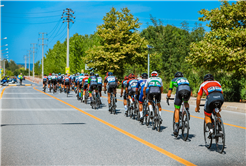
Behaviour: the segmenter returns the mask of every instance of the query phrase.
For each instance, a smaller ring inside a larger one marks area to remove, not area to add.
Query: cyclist
[[[85,76],[82,81],[83,93],[83,103],[85,99],[85,95],[87,88],[88,90],[88,80],[89,76],[88,78],[88,73],[85,73]]]
[[[134,74],[130,74],[129,77],[131,78],[127,81],[126,92],[128,94],[128,98],[130,101],[131,105],[133,104],[132,97],[133,95],[137,94],[138,90],[137,87],[138,81],[139,80],[135,79],[135,75]]]
[[[55,73],[52,73],[51,82],[53,86],[53,90],[56,90],[57,79],[57,75],[56,77]]]
[[[78,92],[76,91],[77,89],[77,84],[80,74],[81,73],[77,73],[75,77],[75,92]]]
[[[158,73],[155,71],[154,70],[151,74],[151,77],[146,81],[143,92],[144,96],[145,99],[146,97],[147,88],[149,88],[148,97],[149,102],[148,103],[149,108],[150,112],[150,115],[148,116],[153,116],[153,107],[151,103],[153,100],[153,98],[154,94],[157,101],[157,105],[159,109],[159,114],[161,119],[161,103],[160,105],[161,99],[161,93],[163,90],[163,86],[162,79],[158,77]]]
[[[81,93],[82,85],[82,81],[84,77],[82,73],[78,76],[77,81],[78,82],[75,82],[77,86],[77,88],[79,91],[79,98],[81,98]]]
[[[96,95],[98,93],[97,88],[97,78],[94,73],[95,72],[91,72],[90,75],[89,79],[88,77],[88,83],[89,95],[91,102],[91,106],[92,104],[92,91],[95,90],[96,90]]]
[[[59,88],[62,88],[63,90],[63,77],[60,72],[59,74],[58,72],[58,78],[57,76],[58,80]]]
[[[101,95],[102,87],[102,79],[99,75],[99,74],[94,75],[97,77],[97,85],[100,96],[100,102],[102,105],[102,93]]]
[[[70,90],[71,81],[70,74],[67,74],[64,78],[64,87],[65,89],[68,88],[68,93],[71,93],[69,92]]]
[[[50,89],[51,77],[52,77],[51,73],[49,73],[48,80],[48,89]]]
[[[140,117],[140,121],[143,121],[143,111],[142,113],[143,108],[144,96],[143,91],[148,78],[148,74],[146,73],[142,73],[141,77],[142,79],[138,81],[137,88],[137,90],[138,88],[140,93],[139,98],[139,107]],[[148,91],[148,90],[149,89],[145,90]]]
[[[115,95],[115,102],[117,102],[116,95],[116,89],[119,83],[117,78],[115,76],[114,77],[112,72],[108,72],[107,75],[109,75],[105,77],[106,79],[104,81],[104,92],[106,95],[106,91],[107,89],[108,95],[108,100],[109,108],[111,108],[110,94],[113,92]],[[106,87],[106,85],[108,85],[107,88]],[[110,112],[110,109],[109,110]]]
[[[215,109],[213,103],[216,102],[220,102],[219,111],[216,115],[219,117],[221,117],[220,115],[221,107],[224,101],[223,93],[221,85],[218,81],[215,81],[213,75],[209,74],[206,74],[204,77],[204,81],[200,86],[197,97],[195,112],[199,112],[200,108],[200,103],[203,92],[205,93],[207,97],[206,98],[205,106],[204,106],[205,122],[208,128],[210,129],[209,132],[210,136],[213,132],[213,126],[211,120],[211,115],[214,109]],[[219,126],[219,130],[221,130],[221,126]]]
[[[48,78],[46,75],[47,74],[44,74],[43,79],[43,89],[45,85],[46,87],[46,85]]]
[[[174,111],[175,121],[175,128],[173,133],[175,137],[176,136],[178,135],[179,124],[178,123],[179,119],[179,115],[180,109],[182,102],[182,98],[184,98],[184,105],[187,110],[189,118],[190,118],[189,110],[189,106],[188,101],[190,99],[191,93],[191,89],[189,85],[189,80],[188,82],[187,78],[183,77],[183,73],[181,72],[176,72],[174,76],[175,78],[171,81],[169,89],[167,96],[169,99],[171,96],[171,92],[172,94],[173,87],[176,87],[176,93],[174,101],[175,113]]]
[[[123,93],[123,89],[126,88],[127,84],[127,82],[129,78],[128,76],[125,76],[123,82],[122,80],[121,91],[121,96],[119,97],[122,97],[122,94],[124,99],[123,105],[124,103],[125,113],[126,115],[127,113],[128,108],[127,103],[127,99],[128,97],[125,91],[124,92],[124,96]]]

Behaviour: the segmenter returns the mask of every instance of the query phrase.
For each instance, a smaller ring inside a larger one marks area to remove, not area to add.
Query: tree
[[[105,73],[111,70],[115,74],[119,76],[123,76],[125,70],[128,65],[134,66],[136,64],[142,64],[143,66],[147,66],[147,52],[146,45],[148,44],[146,40],[140,36],[136,29],[140,27],[139,19],[134,19],[134,17],[126,7],[117,12],[114,6],[103,18],[104,24],[98,26],[96,34],[100,37],[100,46],[95,46],[87,51],[87,56],[84,58],[89,67],[95,69],[101,73]]]
[[[211,21],[207,26],[211,28],[210,32],[206,33],[204,38],[201,42],[192,43],[190,47],[190,53],[187,61],[191,64],[197,67],[203,67],[211,71],[216,71],[221,70],[229,72],[232,72],[238,76],[241,77],[246,74],[246,70],[245,66],[246,62],[246,7],[246,1],[238,1],[230,5],[227,1],[223,1],[219,9],[217,8],[210,11],[203,9],[198,12],[204,16],[198,19],[204,21]]]

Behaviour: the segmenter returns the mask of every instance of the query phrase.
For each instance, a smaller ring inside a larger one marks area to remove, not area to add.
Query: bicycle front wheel
[[[187,110],[184,110],[182,114],[182,136],[184,141],[186,141],[188,139],[189,133],[189,127],[190,129],[189,124],[189,119]]]
[[[224,151],[225,143],[225,131],[223,122],[221,118],[219,117],[217,117],[216,122],[216,144],[217,150],[220,154],[221,153]]]

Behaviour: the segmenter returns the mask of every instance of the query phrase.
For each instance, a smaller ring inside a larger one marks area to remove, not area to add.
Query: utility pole
[[[33,82],[34,80],[34,57],[35,49],[35,45],[38,43],[30,43],[33,44]]]
[[[29,78],[30,76],[30,59],[31,57],[30,56],[31,50],[28,50],[29,54]]]
[[[24,55],[25,65],[25,71],[26,69],[26,61],[28,57],[26,56],[28,55]]]
[[[44,44],[44,40],[47,40],[47,38],[44,38],[44,34],[48,34],[45,32],[41,32],[38,34],[42,34],[42,38],[38,38],[41,39],[42,39],[42,44],[38,44],[41,45],[42,45],[42,78],[43,80],[44,72],[44,60],[43,56],[44,52],[44,45],[48,45],[46,44]]]
[[[63,13],[61,17],[62,19],[63,19],[63,24],[65,22],[67,22],[67,62],[66,73],[70,73],[69,62],[69,24],[70,22],[74,23],[75,22],[71,19],[75,19],[75,17],[71,14],[74,14],[74,11],[72,9],[68,8],[67,7],[64,11],[63,9]],[[67,19],[64,19],[62,18],[66,18]],[[65,12],[65,17],[64,15]]]

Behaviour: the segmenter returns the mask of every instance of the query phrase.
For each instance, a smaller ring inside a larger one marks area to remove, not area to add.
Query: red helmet
[[[50,72],[49,75],[52,75]]]
[[[125,76],[124,79],[127,80],[129,79],[128,76]]]

